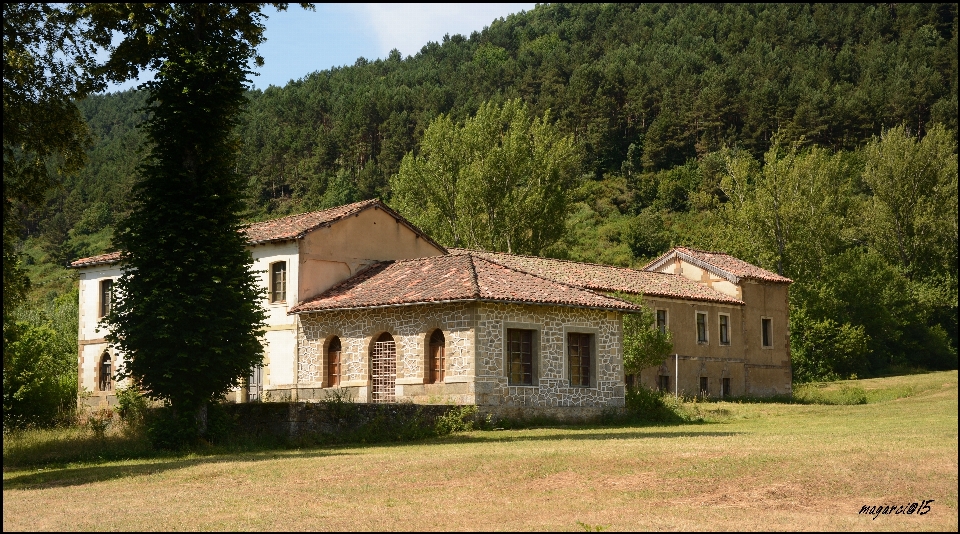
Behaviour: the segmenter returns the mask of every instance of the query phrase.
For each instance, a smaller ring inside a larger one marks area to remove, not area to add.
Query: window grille
[[[395,402],[396,380],[396,345],[392,337],[385,332],[374,345],[371,357],[372,402],[377,403],[390,403]]]
[[[568,360],[571,386],[589,387],[591,378],[590,374],[591,366],[591,334],[573,333],[568,333]]]
[[[271,283],[270,302],[286,302],[286,262],[276,262],[271,265]]]
[[[327,383],[327,387],[338,387],[340,383],[341,369],[341,343],[338,337],[334,337],[331,341],[328,348]]]
[[[509,385],[533,385],[533,330],[507,329],[507,354]]]
[[[445,339],[442,330],[436,329],[431,336],[429,345],[430,361],[430,383],[442,383],[445,377],[445,368],[446,364],[445,353]]]

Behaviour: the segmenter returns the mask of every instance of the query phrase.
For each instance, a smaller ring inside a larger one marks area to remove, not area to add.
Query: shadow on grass
[[[298,451],[286,455],[283,450],[263,451],[252,453],[215,453],[201,457],[181,457],[155,458],[138,463],[119,465],[94,465],[60,468],[45,468],[10,476],[3,481],[3,491],[10,490],[38,489],[84,485],[106,480],[156,474],[211,463],[244,462],[258,462],[290,457],[303,458],[324,458],[352,454],[346,451],[325,449],[317,449],[308,451]]]
[[[674,432],[662,431],[642,432],[638,431],[618,432],[607,429],[595,429],[584,432],[582,428],[577,429],[569,428],[577,432],[557,432],[517,435],[520,431],[489,431],[480,433],[462,434],[453,435],[444,439],[444,443],[456,442],[465,443],[506,442],[514,442],[562,440],[593,440],[597,441],[612,440],[640,439],[681,438],[703,438],[739,436],[743,432],[723,432],[679,431]]]

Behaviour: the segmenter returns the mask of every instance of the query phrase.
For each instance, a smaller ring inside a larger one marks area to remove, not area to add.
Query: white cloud
[[[523,10],[530,11],[537,4],[529,3],[495,4],[442,4],[361,4],[357,7],[369,22],[376,34],[383,58],[394,48],[399,50],[404,57],[417,54],[428,41],[441,42],[444,35],[462,34],[467,37],[474,31],[480,31],[494,20]]]

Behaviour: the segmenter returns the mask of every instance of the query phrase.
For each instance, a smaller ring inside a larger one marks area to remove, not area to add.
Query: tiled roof
[[[758,280],[777,283],[792,283],[792,280],[739,259],[726,253],[705,251],[688,247],[676,247],[645,266],[644,270],[654,270],[678,256],[682,259],[727,279],[734,283],[739,283],[739,278]]]
[[[255,244],[300,239],[309,231],[331,224],[369,208],[374,208],[382,210],[426,240],[440,250],[445,250],[439,244],[378,199],[372,199],[325,210],[293,215],[272,220],[250,224],[243,229],[247,236],[249,244]],[[119,253],[112,253],[71,261],[70,268],[86,267],[102,263],[112,263],[118,261],[120,257]]]
[[[460,249],[450,249],[450,254],[467,254],[482,257],[510,268],[534,274],[550,280],[594,290],[612,292],[616,291],[660,297],[734,304],[744,304],[739,299],[722,293],[707,286],[676,275],[603,265],[530,256]]]
[[[370,208],[383,210],[399,222],[405,225],[417,234],[441,250],[443,248],[415,226],[377,199],[372,199],[324,210],[292,215],[273,220],[250,224],[245,230],[250,244],[258,244],[270,242],[300,239],[309,231],[328,225]]]
[[[119,252],[111,252],[90,257],[78,259],[70,263],[70,267],[78,268],[79,267],[87,267],[104,264],[110,264],[119,261],[121,253]]]
[[[474,255],[458,254],[379,263],[374,265],[317,296],[292,308],[289,313],[299,313],[325,310],[382,307],[437,302],[464,301],[492,301],[569,306],[628,311],[638,309],[633,304],[578,287],[549,280],[510,268]]]

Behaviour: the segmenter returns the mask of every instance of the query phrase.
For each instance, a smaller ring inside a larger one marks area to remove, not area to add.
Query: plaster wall
[[[299,283],[299,300],[305,300],[317,295],[355,274],[364,267],[378,261],[397,260],[441,255],[443,252],[385,211],[375,207],[360,212],[328,226],[311,231],[300,242],[300,270],[302,274]]]
[[[99,325],[100,315],[100,284],[102,280],[111,279],[116,283],[116,279],[121,276],[122,270],[115,265],[101,265],[81,269],[79,273],[79,328],[78,339],[83,340],[90,340],[103,338],[108,331]]]
[[[660,272],[681,275],[688,279],[708,286],[722,293],[742,300],[742,295],[739,286],[728,280],[698,266],[677,258],[673,261],[668,261],[656,271]]]

